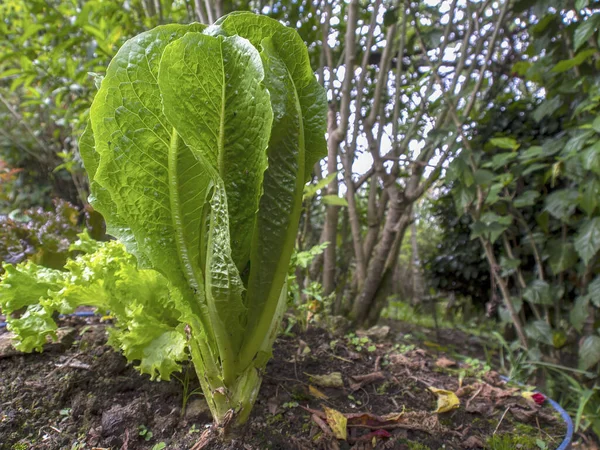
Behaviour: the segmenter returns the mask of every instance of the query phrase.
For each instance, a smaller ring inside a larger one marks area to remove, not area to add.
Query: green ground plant
[[[296,32],[271,19],[249,13],[232,13],[209,27],[200,24],[159,26],[128,41],[113,58],[91,108],[90,122],[80,142],[81,155],[90,180],[92,206],[106,219],[108,232],[123,244],[107,243],[98,252],[121,252],[114,285],[102,286],[106,309],[127,328],[127,338],[115,331],[112,344],[120,346],[130,360],[141,359],[140,371],[168,380],[189,352],[215,423],[224,428],[244,423],[250,414],[287,302],[287,274],[297,232],[304,186],[315,163],[325,154],[325,93],[313,75],[306,47]],[[6,268],[8,275],[3,279],[2,308],[8,315],[26,305],[27,313],[8,322],[21,339],[19,346],[25,349],[41,348],[48,317],[48,311],[58,306],[44,294],[58,288],[53,300],[64,299],[62,286],[77,291],[81,286],[68,278],[84,266],[98,261],[98,274],[111,268],[102,266],[108,260],[97,252],[80,257],[63,273],[47,272],[48,285],[42,285],[42,269],[32,264]],[[129,297],[131,303],[124,309],[111,297],[140,277],[146,280],[137,287],[151,292]],[[42,326],[23,334],[33,316],[40,318]],[[41,290],[27,295],[28,301],[16,300],[16,290]],[[36,282],[25,285],[16,279],[27,272]],[[79,299],[60,306],[64,312],[83,300]],[[88,293],[87,302],[96,306]]]

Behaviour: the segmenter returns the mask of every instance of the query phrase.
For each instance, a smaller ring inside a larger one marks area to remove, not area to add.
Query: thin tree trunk
[[[528,341],[522,324],[517,312],[513,305],[509,291],[505,281],[500,275],[499,270],[499,266],[495,257],[492,244],[487,240],[481,239],[482,245],[483,245],[488,262],[491,268],[492,275],[500,289],[505,306],[509,312],[513,325],[522,344],[525,349],[528,349]]]
[[[199,21],[200,22],[204,24],[208,24],[208,18],[204,9],[204,7],[201,2],[201,0],[194,0],[195,10],[196,15]]]
[[[337,156],[339,146],[346,138],[350,113],[351,89],[354,76],[354,66],[356,54],[356,32],[358,8],[358,0],[352,0],[348,7],[347,28],[345,37],[344,64],[346,69],[341,89],[340,114],[338,123],[335,114],[335,108],[331,107],[328,114],[328,174],[337,172]],[[325,240],[329,242],[324,254],[323,277],[323,291],[326,296],[335,290],[336,258],[337,230],[339,206],[327,205],[326,219],[324,227],[325,231]],[[338,185],[337,178],[334,178],[327,188],[328,195],[338,195]],[[327,34],[324,39],[328,38]]]
[[[205,4],[207,16],[209,23],[214,23],[216,19],[215,16],[212,6],[212,4],[211,0],[205,0]]]
[[[392,292],[391,282],[393,281],[393,275],[398,262],[399,251],[411,218],[410,214],[405,212],[400,218],[396,228],[398,229],[397,233],[391,248],[388,253],[383,275],[373,296],[366,321],[363,325],[368,326],[375,325],[379,319],[382,311],[388,303],[389,296]]]
[[[371,178],[370,188],[368,200],[367,215],[367,219],[368,229],[364,244],[364,250],[365,260],[367,264],[369,263],[371,256],[379,235],[382,218],[380,214],[383,208],[378,208],[377,201],[377,176],[375,173]],[[385,190],[381,196],[380,203],[387,203],[387,193]],[[382,211],[386,211],[384,207]]]
[[[415,305],[420,303],[424,292],[420,265],[417,237],[417,226],[414,217],[411,224],[411,242],[412,256],[411,260],[412,272],[412,304]]]
[[[375,248],[369,264],[367,275],[363,288],[355,300],[351,314],[351,319],[358,324],[366,322],[369,309],[373,306],[373,302],[381,281],[385,273],[384,272],[389,253],[399,232],[400,218],[406,209],[398,192],[391,191],[395,193],[390,193],[390,206],[384,227],[381,240]]]
[[[370,308],[366,319],[362,324],[365,327],[370,327],[376,325],[378,321],[382,311],[388,303],[387,301],[392,291],[393,276],[394,272],[393,270],[387,270],[384,274],[380,282],[377,290],[375,294],[372,307]]]
[[[338,217],[339,213],[339,206],[331,205],[327,205],[325,222],[324,227],[324,240],[329,243],[324,252],[323,275],[323,290],[325,295],[328,295],[335,290],[336,258]],[[337,154],[339,146],[339,142],[336,138],[335,133],[335,112],[330,108],[328,116],[328,128],[329,136],[328,145],[328,158],[327,169],[329,174],[337,173]],[[327,188],[327,195],[338,195],[338,182],[335,176]]]
[[[356,275],[358,289],[360,289],[366,277],[366,264],[361,235],[361,228],[359,214],[356,204],[354,185],[351,174],[351,163],[346,165],[344,178],[347,190],[346,197],[348,204],[348,211],[350,228],[352,237],[354,254],[356,262]]]

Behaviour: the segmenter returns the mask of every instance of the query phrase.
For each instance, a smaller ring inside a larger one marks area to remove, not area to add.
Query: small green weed
[[[153,433],[144,425],[140,425],[138,428],[138,432],[139,436],[144,438],[145,441],[148,441],[152,439],[153,435]]]

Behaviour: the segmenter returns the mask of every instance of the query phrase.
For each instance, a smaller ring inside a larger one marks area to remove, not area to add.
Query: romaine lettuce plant
[[[199,24],[159,26],[128,41],[112,60],[91,108],[90,121],[79,146],[90,181],[92,205],[105,217],[108,232],[118,238],[136,258],[140,267],[158,270],[181,295],[174,296],[179,321],[185,325],[190,354],[215,421],[219,424],[244,423],[256,398],[286,302],[286,276],[299,221],[303,189],[313,166],[325,153],[326,98],[310,67],[307,49],[296,32],[271,19],[249,13],[234,13],[207,27]]]

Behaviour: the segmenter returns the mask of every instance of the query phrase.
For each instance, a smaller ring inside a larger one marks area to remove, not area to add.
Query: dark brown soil
[[[323,329],[313,328],[307,332],[278,338],[274,351],[274,357],[268,366],[259,397],[243,438],[228,445],[213,445],[205,448],[254,450],[273,449],[433,449],[490,448],[486,444],[492,434],[524,436],[519,448],[528,449],[537,438],[547,443],[549,449],[556,448],[564,433],[564,426],[548,406],[539,407],[502,383],[495,373],[464,365],[456,366],[437,349],[419,348],[402,340],[402,333],[392,332],[380,341],[352,336],[333,336]],[[95,320],[72,319],[63,325],[71,327],[59,344],[50,345],[43,354],[0,356],[0,450],[49,449],[81,450],[86,449],[190,449],[212,421],[201,395],[193,395],[189,400],[187,410],[182,416],[183,386],[182,381],[154,382],[140,375],[106,344],[105,325]],[[324,406],[350,415],[347,441],[334,439],[324,411]],[[459,408],[445,413],[436,414],[436,397],[428,390],[429,386],[457,392],[461,403]],[[324,387],[315,375],[326,375],[340,372],[344,387]],[[189,393],[199,386],[190,368]],[[386,421],[378,416],[399,413]],[[371,413],[357,419],[357,413]]]

